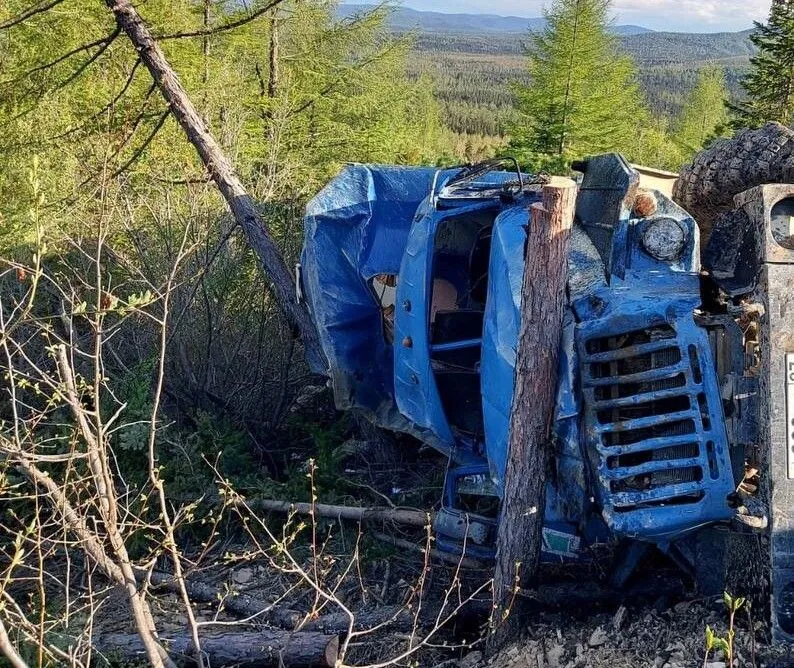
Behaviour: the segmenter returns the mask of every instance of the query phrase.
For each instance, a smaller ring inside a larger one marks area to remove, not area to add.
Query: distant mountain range
[[[390,29],[395,32],[404,32],[419,30],[426,33],[462,34],[492,34],[523,33],[542,30],[545,25],[545,18],[528,18],[482,14],[451,14],[416,10],[398,6],[390,15],[389,24]],[[339,17],[344,18],[371,9],[373,5],[361,4],[341,4],[337,11]],[[615,33],[622,36],[638,35],[654,32],[646,28],[633,25],[618,25],[613,28]]]

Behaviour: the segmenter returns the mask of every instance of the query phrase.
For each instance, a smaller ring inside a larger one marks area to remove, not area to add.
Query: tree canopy
[[[520,115],[513,128],[511,148],[520,153],[523,160],[530,163],[554,157],[564,162],[582,155],[628,148],[636,136],[638,117],[645,117],[643,98],[636,80],[636,70],[631,60],[619,52],[616,38],[610,33],[609,0],[556,0],[544,13],[547,22],[544,31],[531,34],[528,51],[529,85],[516,87],[517,103]]]
[[[723,71],[713,67],[703,69],[700,73],[696,87],[688,97],[676,128],[676,138],[691,155],[704,148],[714,136],[722,134],[728,121],[728,111],[725,105],[728,95]]]
[[[140,10],[212,131],[233,155],[238,171],[260,201],[295,201],[318,189],[344,162],[428,162],[437,160],[442,132],[437,105],[429,80],[409,78],[406,67],[411,41],[388,34],[385,26],[386,10],[380,7],[340,21],[334,15],[334,2],[285,0],[269,10],[269,2],[257,1],[244,6],[222,0],[149,0]],[[173,205],[185,188],[203,182],[204,172],[127,40],[120,38],[112,17],[102,3],[62,0],[57,6],[9,26],[0,32],[0,157],[6,167],[0,175],[4,222],[0,239],[20,241],[30,200],[27,172],[37,155],[43,196],[50,207],[47,223],[73,229],[94,203],[97,191],[131,183],[142,196],[168,184]],[[0,7],[0,24],[23,14],[30,2],[11,0]]]
[[[759,51],[751,59],[752,69],[742,81],[745,97],[741,103],[730,106],[734,116],[733,124],[736,128],[757,127],[769,121],[777,121],[787,126],[794,121],[794,4],[789,0],[774,0],[767,24],[756,23],[755,29],[750,38]]]

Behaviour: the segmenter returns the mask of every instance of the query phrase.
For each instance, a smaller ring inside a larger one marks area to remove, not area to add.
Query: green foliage
[[[742,81],[742,86],[747,98],[739,104],[732,106],[735,127],[758,127],[768,121],[777,121],[788,126],[794,119],[794,55],[794,4],[789,0],[773,1],[767,24],[756,23],[756,29],[749,38],[759,51],[751,59],[752,69]]]
[[[696,87],[687,98],[685,106],[676,126],[676,138],[691,155],[704,148],[714,137],[723,133],[728,121],[728,113],[725,104],[728,98],[728,93],[723,72],[715,68],[706,68],[701,71]]]
[[[305,456],[300,456],[297,452],[293,453],[293,460],[287,468],[285,479],[277,491],[285,498],[308,501],[308,489],[306,485],[306,463],[311,453],[316,464],[313,483],[316,494],[325,502],[330,503],[338,501],[346,486],[342,477],[342,465],[345,455],[344,446],[346,433],[350,427],[350,418],[347,414],[329,422],[314,420],[298,414],[291,419],[289,425],[289,440],[294,443],[307,442],[311,447],[303,452]]]
[[[389,35],[385,27],[387,10],[382,7],[340,22],[334,18],[334,2],[287,0],[261,18],[206,38],[162,40],[166,55],[214,133],[231,153],[246,183],[261,201],[294,201],[318,190],[345,162],[435,162],[440,154],[444,131],[429,78],[407,75],[410,40]],[[181,130],[173,120],[145,68],[137,64],[137,55],[124,35],[113,37],[114,19],[102,3],[65,0],[57,7],[3,31],[0,37],[0,158],[5,166],[0,175],[0,251],[28,241],[25,217],[32,197],[25,173],[35,154],[40,157],[43,194],[51,206],[46,220],[50,237],[93,231],[101,200],[123,196],[132,210],[145,203],[136,224],[138,232],[161,213],[160,203],[167,201],[171,211],[189,189],[189,207],[221,207],[215,191],[190,187],[204,178],[204,170]],[[202,6],[190,0],[151,0],[139,8],[154,34],[164,35],[205,29]],[[242,4],[211,0],[209,27],[227,24],[267,4],[263,0]],[[0,7],[0,21],[30,7],[24,0],[11,0]],[[119,221],[111,214],[105,224],[119,230]]]
[[[514,87],[528,87],[530,78],[523,52],[527,34],[458,34],[448,33],[421,33],[416,36],[414,55],[408,61],[412,76],[428,75],[432,78],[442,110],[443,122],[457,133],[477,134],[491,140],[479,150],[481,139],[475,138],[471,143],[474,150],[466,153],[468,141],[450,138],[451,155],[473,157],[503,152],[512,129],[521,123],[514,105]],[[617,37],[619,52],[631,57],[638,65],[638,79],[646,104],[639,104],[638,128],[630,149],[626,151],[635,161],[655,167],[676,170],[692,156],[677,139],[672,131],[690,95],[697,85],[702,69],[719,68],[724,72],[729,99],[737,100],[741,93],[740,81],[749,69],[749,57],[756,51],[749,39],[749,30],[741,33],[698,34],[654,33]],[[537,168],[551,169],[559,165],[566,166],[566,161],[544,159],[527,161]],[[651,111],[646,117],[641,113],[644,105]]]
[[[531,34],[528,53],[530,85],[516,87],[520,119],[512,129],[511,148],[527,163],[531,164],[546,156],[560,156],[567,161],[590,154],[613,150],[625,150],[635,137],[639,117],[643,116],[637,73],[631,60],[619,53],[617,40],[609,31],[609,0],[556,0],[545,13],[547,26],[543,32]]]
[[[138,364],[125,376],[120,381],[119,396],[126,405],[125,415],[127,422],[113,434],[115,450],[122,458],[136,453],[140,454],[146,451],[150,430],[150,420],[153,407],[151,392],[152,375],[154,368],[154,359],[149,359]]]
[[[734,642],[736,633],[735,628],[735,617],[738,611],[743,608],[748,601],[742,597],[735,597],[727,592],[723,592],[723,602],[729,614],[729,620],[727,634],[723,637],[719,636],[710,626],[706,626],[705,633],[705,653],[703,665],[707,665],[710,654],[715,651],[721,652],[725,655],[727,666],[734,666]]]
[[[705,631],[706,649],[707,653],[714,651],[721,651],[727,653],[729,648],[727,640],[716,635],[714,631],[708,625]]]
[[[649,114],[638,127],[636,144],[626,152],[637,163],[658,168],[677,171],[692,155],[685,150],[673,138],[670,131],[670,122],[664,117],[654,117]]]
[[[180,430],[170,435],[165,433],[161,448],[165,465],[162,476],[169,487],[171,497],[191,500],[207,492],[214,477],[209,465],[213,466],[222,477],[231,481],[234,487],[242,492],[256,488],[266,474],[256,465],[247,435],[237,427],[227,421],[207,413],[201,413],[195,416],[194,426],[189,430]]]

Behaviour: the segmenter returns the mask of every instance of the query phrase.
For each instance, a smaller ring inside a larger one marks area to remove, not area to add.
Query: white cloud
[[[643,24],[658,30],[669,29],[693,31],[738,30],[750,27],[753,21],[764,20],[768,13],[770,5],[770,0],[615,0],[614,11],[621,22]]]
[[[770,5],[770,0],[613,0],[614,12],[619,23],[629,23],[641,25],[657,30],[697,32],[730,31],[742,30],[752,26],[753,21],[766,19]],[[405,6],[431,11],[485,13],[531,17],[540,16],[543,6],[550,0],[405,0]]]

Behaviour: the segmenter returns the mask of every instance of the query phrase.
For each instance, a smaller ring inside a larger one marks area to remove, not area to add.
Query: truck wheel
[[[711,233],[714,221],[720,214],[732,210],[734,197],[741,192],[761,184],[791,182],[794,176],[794,131],[776,122],[771,122],[759,129],[743,131],[731,138],[717,140],[708,148],[697,154],[691,163],[683,168],[674,186],[673,199],[694,217],[699,225],[704,248]]]

